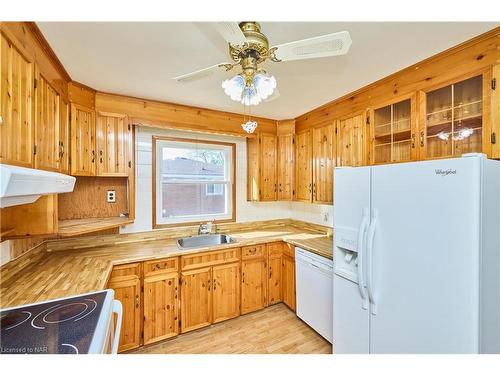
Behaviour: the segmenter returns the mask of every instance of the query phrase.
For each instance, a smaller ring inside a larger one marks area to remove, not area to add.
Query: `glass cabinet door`
[[[447,157],[472,152],[480,152],[482,148],[482,76],[477,76],[464,81],[447,86],[426,94],[426,158],[434,158]]]
[[[403,101],[374,110],[373,139],[373,164],[379,164],[397,162],[411,161],[411,98]]]

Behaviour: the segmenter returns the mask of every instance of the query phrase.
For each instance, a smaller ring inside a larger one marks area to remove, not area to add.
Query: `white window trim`
[[[190,142],[183,140],[176,141],[172,140],[152,139],[156,144],[156,171],[156,207],[153,207],[155,213],[156,225],[168,225],[210,221],[226,221],[234,218],[233,211],[233,187],[235,183],[234,171],[236,167],[231,164],[236,160],[233,154],[235,148],[230,144],[214,144],[206,143],[202,140]],[[230,178],[222,180],[163,180],[163,183],[174,184],[187,184],[191,183],[210,184],[222,184],[226,185],[226,207],[227,213],[221,214],[186,215],[169,218],[164,218],[162,214],[163,201],[161,171],[162,151],[165,146],[176,148],[184,148],[188,147],[219,150],[223,150],[225,155],[225,161],[224,165],[225,169],[224,175]]]
[[[226,183],[219,183],[211,182],[210,184],[206,184],[205,194],[208,196],[220,196],[224,195],[224,188],[218,188],[226,184],[226,190],[228,187]],[[209,192],[208,189],[209,186],[213,186],[214,187],[214,191],[213,192]]]

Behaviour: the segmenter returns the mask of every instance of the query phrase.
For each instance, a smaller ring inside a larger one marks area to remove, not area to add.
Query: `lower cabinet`
[[[296,311],[296,299],[295,276],[295,260],[294,247],[288,244],[284,244],[284,248],[282,264],[282,295],[283,301],[291,310]]]
[[[123,317],[118,351],[120,352],[139,347],[141,339],[141,283],[140,274],[135,273],[139,269],[140,264],[132,264],[124,266],[119,266],[114,269],[110,280],[107,287],[113,289],[115,293],[115,299],[119,300],[122,304],[123,310]]]
[[[144,344],[148,344],[178,335],[179,331],[179,282],[178,273],[169,273],[167,274],[161,274],[150,276],[144,278],[144,326],[143,330],[144,336]]]
[[[242,277],[241,284],[241,313],[243,314],[262,309],[267,306],[267,264],[267,253],[265,245],[259,245],[255,246],[242,247],[242,252],[241,273]]]
[[[119,353],[169,338],[250,312],[265,308],[266,306],[282,302],[295,311],[295,270],[294,247],[282,242],[274,242],[269,244],[190,254],[182,256],[114,266],[107,288],[115,289],[115,298],[123,304],[123,319],[120,336]]]
[[[210,325],[212,321],[212,293],[211,289],[212,281],[212,267],[198,269],[181,272],[181,332],[186,332]]]

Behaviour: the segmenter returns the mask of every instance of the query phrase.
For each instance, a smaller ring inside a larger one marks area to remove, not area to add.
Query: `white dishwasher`
[[[297,314],[299,317],[321,335],[330,342],[332,342],[333,330],[333,261],[303,249],[295,247],[296,263],[296,292]]]

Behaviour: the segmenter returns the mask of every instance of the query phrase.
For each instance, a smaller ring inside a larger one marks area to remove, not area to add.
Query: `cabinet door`
[[[62,173],[69,174],[71,173],[70,168],[70,123],[69,118],[70,108],[68,103],[61,99],[59,107],[60,113],[59,141],[59,171]]]
[[[333,124],[313,129],[313,201],[316,203],[322,203],[331,204],[333,201],[333,171],[335,164],[335,141],[334,143],[335,129]]]
[[[56,91],[41,74],[38,74],[37,84],[36,88],[35,119],[35,168],[55,171],[59,171],[59,131],[60,123],[59,119],[60,115],[59,107],[60,103],[60,99],[59,95]]]
[[[115,290],[115,299],[119,300],[122,304],[123,310],[123,317],[118,351],[120,352],[139,347],[140,343],[141,329],[141,307],[140,309],[141,293],[140,278],[134,275],[128,276],[121,276],[111,279],[107,286],[110,288]]]
[[[212,321],[212,272],[210,267],[188,271],[183,271],[181,274],[182,285],[181,286],[181,332],[186,332],[210,325]]]
[[[296,146],[296,200],[301,201],[310,202],[312,198],[312,143],[311,132],[309,130],[299,133],[297,133],[295,138]]]
[[[283,256],[282,271],[282,285],[283,301],[288,307],[294,311],[296,310],[295,273],[295,260],[291,257],[285,255]]]
[[[282,301],[282,251],[283,243],[273,243],[267,245],[268,253],[268,293],[267,295],[268,305],[272,305],[278,303]]]
[[[239,263],[232,263],[218,266],[214,266],[212,271],[213,277],[213,323],[215,323],[239,316],[240,314],[240,267]]]
[[[144,278],[144,344],[147,344],[178,335],[179,331],[179,293],[178,273],[171,273],[169,274],[160,274]]]
[[[260,200],[265,201],[272,201],[277,199],[277,175],[276,177],[277,169],[277,138],[275,135],[263,134],[261,136],[260,151],[261,155],[260,160],[261,163],[260,168],[261,171],[260,188],[261,193]]]
[[[259,138],[255,137],[256,138],[247,138],[247,201],[258,201],[260,198],[260,155]]]
[[[0,33],[0,163],[10,164],[28,167],[33,167],[33,132],[32,121],[33,111],[32,98],[34,79],[34,66],[31,60],[27,58],[17,49],[10,42],[4,35]]]
[[[291,135],[283,135],[278,137],[278,200],[293,200],[294,192],[295,158],[295,152],[294,135],[290,134]]]
[[[71,174],[78,176],[93,176],[96,174],[95,135],[95,114],[93,110],[73,103],[71,106]]]
[[[491,126],[492,128],[490,137],[490,141],[492,145],[491,157],[496,159],[500,159],[500,87],[498,87],[500,84],[500,64],[493,67],[492,77],[495,81],[497,86],[495,90],[492,90],[491,95]]]
[[[359,166],[366,165],[366,156],[365,133],[365,113],[337,121],[337,148],[336,152],[337,158],[336,166]]]
[[[241,300],[241,313],[243,314],[264,308],[266,305],[267,273],[266,260],[261,258],[262,259],[242,260],[242,267]]]
[[[97,176],[128,176],[131,165],[131,152],[132,136],[131,127],[128,123],[128,119],[127,115],[110,113],[99,112],[96,121],[97,167]]]

